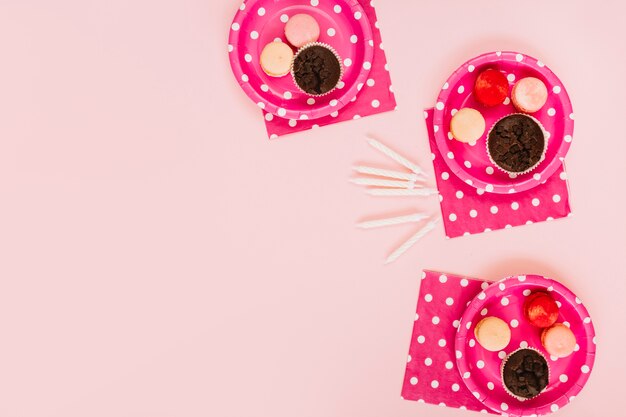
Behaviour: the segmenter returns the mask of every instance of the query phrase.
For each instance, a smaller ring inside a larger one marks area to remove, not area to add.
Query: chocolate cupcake
[[[523,401],[534,398],[542,392],[548,384],[549,378],[549,367],[546,359],[538,350],[531,348],[521,348],[508,355],[503,362],[502,367],[502,379],[505,390],[512,396],[518,400]]]
[[[538,166],[544,158],[547,147],[547,142],[544,130],[538,120],[531,116],[523,114],[511,114],[500,119],[494,124],[487,137],[487,151],[491,162],[503,171],[510,174],[523,174],[531,171]]]
[[[300,48],[293,59],[292,70],[292,75],[295,82],[299,89],[305,93],[314,96],[320,96],[328,93],[335,89],[343,74],[343,70],[340,59],[335,50],[326,44],[318,43],[311,43]]]

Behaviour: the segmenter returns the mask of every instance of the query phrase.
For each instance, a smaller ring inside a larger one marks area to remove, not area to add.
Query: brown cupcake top
[[[507,358],[503,368],[502,376],[505,387],[515,396],[527,399],[533,398],[543,391],[548,384],[549,376],[549,370],[546,358],[534,349],[519,349]]]
[[[546,142],[543,131],[539,124],[532,118],[528,116],[520,114],[513,114],[503,118],[496,123],[490,132],[488,138],[488,151],[494,163],[504,170],[513,173],[522,173],[532,168],[538,164],[543,156]]]
[[[328,48],[320,45],[313,45],[308,47],[304,47],[295,57],[293,65],[293,73],[295,81],[302,90],[311,95],[320,95],[328,92],[335,88],[341,76],[341,65],[335,53]]]

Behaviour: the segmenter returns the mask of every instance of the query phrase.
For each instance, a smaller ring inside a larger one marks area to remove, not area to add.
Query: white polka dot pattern
[[[549,68],[537,64],[537,60],[523,54],[512,52],[486,53],[472,59],[459,67],[447,80],[435,102],[435,110],[432,118],[435,131],[435,142],[443,155],[452,152],[457,158],[444,161],[448,167],[448,171],[456,174],[464,181],[471,180],[471,184],[476,188],[490,192],[506,194],[512,189],[521,192],[538,186],[561,168],[561,161],[569,149],[572,137],[574,123],[571,102],[568,95],[559,79]],[[485,114],[487,129],[484,134],[477,142],[481,144],[478,148],[474,149],[466,144],[453,140],[448,140],[451,119],[457,109],[464,107],[468,100],[474,102],[472,86],[478,74],[485,68],[495,68],[500,70],[505,74],[509,84],[513,85],[520,77],[535,76],[544,80],[548,88],[548,99],[546,105],[533,115],[546,129],[548,139],[548,146],[545,158],[533,172],[511,176],[499,169],[494,169],[487,156],[486,138],[490,127],[500,118],[516,111],[508,97],[504,104],[495,107]]]
[[[537,408],[538,414],[545,414],[567,405],[569,397],[576,395],[585,384],[592,369],[595,356],[595,344],[590,342],[594,336],[593,325],[587,311],[572,292],[560,283],[537,275],[520,275],[504,279],[483,289],[484,297],[476,296],[469,304],[459,321],[471,325],[459,327],[455,340],[454,350],[458,352],[456,363],[458,371],[469,391],[478,394],[477,398],[492,410],[505,411],[511,415],[526,415],[524,403],[511,401],[510,395],[504,390],[499,377],[493,377],[500,374],[501,360],[516,349],[532,347],[544,351],[541,342],[541,333],[520,315],[526,297],[536,290],[549,291],[561,306],[560,310],[559,321],[571,328],[579,342],[573,354],[566,358],[549,357],[550,367],[550,389],[553,395],[538,397],[533,402],[533,410]],[[474,323],[478,322],[487,312],[508,322],[511,329],[511,341],[504,351],[495,353],[474,347]],[[428,291],[437,297],[442,295],[431,287]]]
[[[375,10],[369,2],[354,2],[347,0],[324,1],[310,0],[312,8],[295,9],[291,7],[285,7],[285,3],[262,0],[250,0],[237,14],[230,29],[229,46],[229,57],[235,74],[246,94],[254,98],[255,103],[264,102],[263,111],[280,117],[266,118],[267,135],[272,138],[345,120],[354,120],[373,114],[394,110],[396,105],[381,38],[380,31],[373,24],[376,20]],[[337,88],[327,96],[319,97],[312,103],[308,102],[309,97],[295,88],[291,77],[272,78],[265,75],[258,66],[259,45],[275,40],[284,41],[284,24],[289,21],[289,16],[299,12],[312,13],[320,24],[322,31],[319,41],[331,44],[349,66],[344,68],[344,76]],[[289,103],[285,103],[284,92],[291,90],[292,96]],[[241,81],[243,72],[248,78],[248,82]],[[362,91],[357,90],[357,85],[363,85]],[[331,106],[331,99],[337,105]],[[284,109],[279,115],[278,108]],[[295,125],[291,120],[299,120]]]
[[[454,348],[454,339],[458,325],[456,318],[461,316],[465,308],[465,301],[470,300],[480,289],[482,281],[446,274],[425,271],[422,276],[419,300],[415,317],[412,341],[406,366],[406,374],[401,395],[404,399],[457,408],[462,408],[475,411],[486,411],[485,407],[467,390],[457,369]],[[427,297],[431,302],[426,302]]]
[[[533,223],[565,217],[571,213],[565,172],[562,166],[542,184],[527,192],[511,194],[488,193],[483,190],[474,188],[463,181],[457,176],[449,172],[446,160],[450,160],[447,155],[442,156],[435,142],[433,135],[433,129],[429,129],[429,137],[439,193],[443,196],[441,206],[447,238],[461,236],[467,233],[471,234],[482,233],[487,229],[492,230],[502,229],[506,227],[525,225],[529,221]],[[432,109],[426,111],[426,122],[428,126],[432,126]]]

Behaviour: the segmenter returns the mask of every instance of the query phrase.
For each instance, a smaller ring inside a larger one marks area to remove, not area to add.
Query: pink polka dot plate
[[[589,315],[579,298],[559,282],[537,275],[518,275],[501,280],[485,287],[469,304],[460,321],[455,341],[457,367],[464,382],[473,395],[487,407],[497,412],[515,416],[525,416],[549,414],[568,404],[580,391],[587,381],[594,363],[596,349],[594,328]],[[523,305],[526,296],[538,290],[549,292],[553,296],[560,308],[558,322],[569,326],[576,336],[577,344],[575,352],[565,358],[550,357],[541,344],[541,329],[533,326],[524,318]],[[521,347],[535,348],[544,354],[548,361],[550,372],[548,385],[544,391],[534,398],[522,402],[508,394],[504,389],[501,378],[502,358]],[[474,330],[477,323],[486,316],[499,317],[508,323],[511,330],[511,342],[502,352],[490,352],[480,346],[474,336]]]
[[[468,184],[488,192],[501,193],[513,193],[528,190],[542,183],[560,167],[572,141],[574,118],[571,102],[565,88],[556,75],[540,61],[524,54],[513,52],[494,52],[481,55],[466,62],[453,73],[443,86],[437,100],[433,116],[433,126],[437,145],[451,171]],[[510,91],[517,80],[530,76],[538,78],[545,83],[549,93],[547,103],[537,112],[532,114],[543,126],[547,133],[548,143],[545,159],[531,172],[518,175],[510,175],[500,170],[492,164],[488,156],[486,146],[486,137],[493,124],[501,118],[509,114],[518,112],[513,106],[510,99]],[[487,68],[498,69],[506,75],[510,86],[509,95],[503,104],[492,107],[486,107],[476,101],[473,91],[474,84],[478,75]],[[450,130],[450,121],[454,113],[464,107],[473,108],[481,112],[486,122],[486,129],[482,137],[474,144],[466,144],[453,139]]]
[[[357,0],[248,0],[242,4],[231,25],[228,46],[230,63],[235,77],[246,94],[260,107],[266,111],[280,117],[295,120],[315,119],[335,113],[355,98],[368,77],[373,56],[373,33],[368,18]],[[279,39],[285,43],[284,27],[290,16],[303,12],[314,17],[320,26],[320,36],[318,41],[329,45],[335,49],[342,60],[344,70],[343,75],[336,89],[323,96],[312,97],[300,91],[296,86],[291,76],[271,77],[265,74],[259,64],[259,56],[264,46],[268,43]]]

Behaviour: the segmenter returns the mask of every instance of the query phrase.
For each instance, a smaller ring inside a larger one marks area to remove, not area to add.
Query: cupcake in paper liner
[[[520,113],[514,113],[503,117],[494,123],[487,136],[487,153],[491,162],[500,170],[512,176],[522,175],[531,172],[544,160],[547,149],[548,137],[546,131],[538,120],[532,116]]]
[[[291,69],[291,73],[294,81],[299,90],[310,96],[317,97],[323,96],[333,91],[337,86],[343,75],[343,68],[340,57],[332,47],[326,44],[317,42],[313,42],[305,45],[298,50],[293,59]]]
[[[520,348],[511,353],[503,360],[501,368],[501,375],[503,387],[508,394],[519,401],[525,401],[535,398],[543,392],[549,383],[549,375],[550,371],[548,362],[544,355],[538,350],[534,348],[526,347],[528,348]]]

